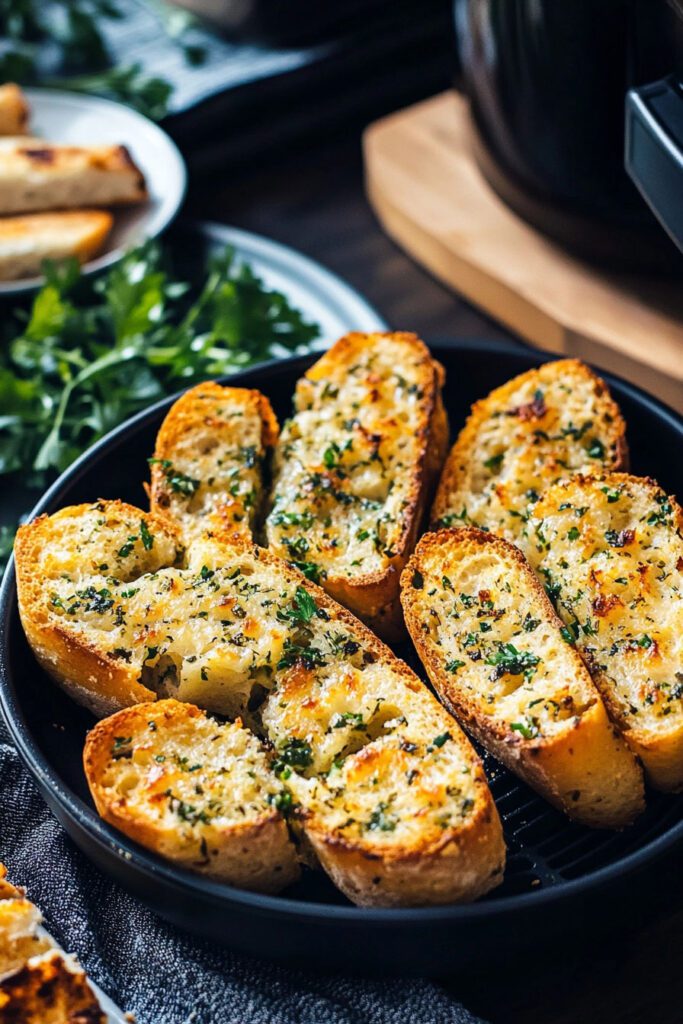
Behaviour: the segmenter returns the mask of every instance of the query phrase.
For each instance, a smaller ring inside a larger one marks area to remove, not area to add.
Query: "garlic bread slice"
[[[74,256],[81,263],[85,263],[100,252],[111,230],[113,223],[112,215],[106,211],[96,210],[80,210],[32,214],[0,218],[0,280],[18,279],[39,274],[45,259],[59,260]]]
[[[629,824],[644,807],[642,772],[630,750],[609,721],[603,702],[579,654],[563,637],[563,627],[537,578],[517,547],[489,533],[471,528],[441,531],[423,536],[402,577],[402,598],[406,623],[426,670],[442,700],[481,744],[572,819],[594,827],[619,828]]]
[[[567,359],[547,363],[516,377],[473,405],[470,415],[446,461],[431,515],[435,528],[473,525],[493,532],[515,543],[525,534],[526,522],[536,500],[553,481],[581,470],[618,470],[626,467],[627,455],[624,420],[605,383],[579,360]]]
[[[422,341],[411,333],[369,334],[353,333],[341,339],[312,366],[296,387],[293,418],[285,424],[275,455],[271,507],[265,526],[268,548],[299,568],[386,639],[398,637],[402,629],[399,595],[399,575],[416,541],[445,454],[448,437],[447,420],[441,397],[444,374]]]
[[[98,813],[127,836],[181,866],[245,889],[276,893],[298,877],[299,869],[295,848],[278,808],[285,790],[272,771],[261,742],[240,723],[218,723],[194,706],[169,700],[127,708],[100,722],[88,735],[84,751],[84,770]]]
[[[411,670],[346,610],[336,605],[318,588],[300,582],[294,591],[291,605],[282,605],[282,614],[295,613],[292,635],[287,638],[260,713],[263,730],[275,748],[276,768],[292,793],[306,839],[335,883],[355,904],[372,906],[421,905],[472,900],[501,882],[505,855],[501,825],[478,758],[460,728]]]
[[[171,407],[158,433],[152,467],[150,502],[152,511],[162,512],[175,522],[187,546],[208,530],[216,536],[229,536],[236,533],[252,539],[263,498],[263,467],[277,440],[278,424],[268,399],[256,390],[226,387],[208,381],[190,389]]]
[[[565,634],[581,651],[612,718],[645,767],[647,778],[656,788],[677,791],[683,788],[683,517],[680,505],[651,479],[616,473],[588,477],[579,475],[551,487],[536,505],[528,525],[527,556],[541,577],[565,624]]]
[[[38,146],[24,143],[13,149],[0,149],[0,214],[4,215],[72,208],[125,205],[145,201],[148,196],[144,177],[125,146],[115,145],[84,147],[56,145],[42,141]]]

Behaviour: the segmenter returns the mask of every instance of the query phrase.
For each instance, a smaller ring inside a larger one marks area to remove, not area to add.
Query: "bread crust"
[[[31,957],[22,967],[3,982],[0,988],[0,1018],[4,1024],[107,1024],[107,1018],[89,984],[85,974],[74,960],[54,948],[42,955]]]
[[[655,788],[679,792],[683,787],[683,694],[680,639],[683,634],[683,603],[681,586],[683,565],[683,511],[675,498],[661,489],[656,481],[623,473],[609,473],[586,476],[579,474],[548,489],[539,502],[530,521],[526,552],[535,569],[555,591],[559,615],[576,633],[576,641],[604,701],[610,717],[643,764],[649,781]],[[570,524],[577,534],[571,545],[565,540]]]
[[[399,639],[404,633],[399,596],[400,573],[417,540],[445,457],[448,441],[448,422],[441,393],[445,378],[443,370],[417,335],[405,332],[366,334],[356,332],[343,337],[309,369],[297,389],[298,400],[317,395],[316,385],[327,383],[351,372],[367,352],[376,352],[383,342],[403,349],[402,363],[396,355],[398,372],[412,360],[416,379],[413,383],[420,412],[412,432],[416,439],[415,452],[408,465],[401,469],[405,490],[400,516],[400,528],[392,540],[380,566],[368,570],[343,565],[347,547],[342,544],[336,566],[334,557],[326,566],[322,585],[337,600],[350,609],[387,641]],[[281,496],[281,485],[287,466],[290,436],[286,431],[276,452],[273,492],[274,507],[266,523],[267,543],[281,557],[290,558],[283,534],[275,525],[280,497],[288,509],[291,503],[286,494]],[[335,468],[327,469],[320,460],[322,452],[309,453],[305,469],[321,476],[326,495],[336,488],[354,495],[354,483],[346,484]],[[363,417],[365,407],[373,411],[373,374],[368,372],[365,380],[366,394],[358,409],[346,409],[347,418]],[[344,505],[336,507],[332,518],[345,519]],[[328,410],[334,405],[335,397],[322,396]],[[372,430],[361,424],[359,431],[373,437]],[[327,441],[323,431],[317,447],[324,448]],[[316,554],[309,552],[308,558],[315,563]],[[394,404],[392,414],[399,408]]]
[[[610,722],[602,701],[578,653],[561,639],[562,624],[533,571],[517,548],[492,534],[471,528],[441,531],[423,536],[402,577],[402,598],[406,623],[426,670],[441,699],[472,736],[549,801],[573,819],[593,827],[620,828],[630,823],[644,808],[642,770]],[[521,628],[512,634],[515,642],[540,661],[548,646],[546,634],[554,635],[559,651],[548,650],[555,666],[550,672],[547,691],[534,687],[532,705],[538,705],[550,697],[559,710],[557,682],[560,678],[576,713],[547,730],[541,723],[537,737],[525,736],[524,724],[510,723],[504,697],[494,698],[497,681],[492,677],[482,693],[479,674],[480,653],[470,645],[471,633],[463,641],[457,638],[470,627],[484,630],[487,644],[500,644],[508,635],[498,623],[508,619],[511,611],[503,595],[490,588],[492,575],[511,587],[517,606],[525,595],[533,612],[532,631],[525,634]],[[460,567],[474,594],[486,595],[491,608],[484,605],[472,616],[457,603],[458,584],[450,580]],[[458,619],[445,619],[432,596],[444,583],[449,583],[443,608],[458,608]],[[535,638],[539,624],[546,632],[541,640]],[[460,660],[454,670],[446,669],[455,656]],[[478,660],[468,660],[474,650]]]
[[[547,363],[517,376],[472,405],[470,414],[446,460],[431,514],[433,528],[473,525],[491,530],[514,542],[523,530],[524,516],[533,505],[533,492],[539,493],[554,480],[590,465],[616,471],[628,468],[628,452],[625,422],[604,381],[580,360],[566,359]],[[580,395],[587,408],[580,410],[571,405],[569,388]],[[592,450],[603,453],[590,456],[586,452],[591,440],[599,444]],[[495,430],[496,421],[503,424],[495,437],[489,437],[489,431]],[[574,423],[570,410],[582,417],[582,423]],[[488,462],[491,472],[484,473]]]
[[[156,812],[164,788],[172,784],[173,770],[165,767],[172,759],[167,752],[169,735],[174,728],[192,730],[192,723],[206,722],[206,715],[195,706],[168,699],[125,709],[100,722],[88,733],[83,755],[84,772],[97,810],[101,817],[136,842],[185,868],[245,889],[263,892],[277,892],[298,878],[299,868],[295,849],[282,816],[263,796],[261,810],[245,815],[243,820],[225,824],[199,821],[189,826],[178,820],[161,820]],[[121,752],[112,753],[119,737],[130,738],[134,757],[143,757],[145,749],[157,751],[151,769],[141,779],[141,786],[148,788],[150,794],[135,803],[113,783],[117,773],[115,759]],[[195,770],[193,778],[206,792],[230,805],[232,781],[227,775],[222,789],[214,787],[207,768],[203,765]],[[221,748],[221,735],[242,727],[239,722],[231,726],[212,725]],[[254,747],[257,741],[247,732],[249,744]],[[193,759],[193,747],[187,746],[188,759]],[[279,786],[272,776],[273,791]]]

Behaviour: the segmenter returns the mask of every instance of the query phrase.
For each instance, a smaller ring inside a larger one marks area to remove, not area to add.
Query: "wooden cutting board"
[[[452,91],[434,97],[374,123],[365,131],[364,146],[367,194],[386,232],[434,275],[521,336],[548,351],[579,357],[623,376],[658,396],[683,413],[683,282],[653,280],[631,274],[603,272],[570,256],[510,211],[489,187],[474,164],[469,143],[470,123],[465,100]]]

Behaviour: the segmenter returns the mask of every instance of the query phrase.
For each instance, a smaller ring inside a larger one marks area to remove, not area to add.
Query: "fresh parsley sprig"
[[[130,251],[115,267],[95,282],[82,277],[76,262],[46,266],[46,282],[36,296],[28,315],[17,313],[6,328],[5,342],[0,348],[0,475],[22,472],[22,479],[40,489],[100,437],[134,413],[167,394],[211,377],[227,374],[281,353],[304,351],[319,334],[318,326],[307,321],[285,296],[268,288],[229,248],[209,257],[204,285],[194,290],[172,272],[168,256],[157,243],[147,243]],[[0,548],[9,552],[10,531],[0,534]]]

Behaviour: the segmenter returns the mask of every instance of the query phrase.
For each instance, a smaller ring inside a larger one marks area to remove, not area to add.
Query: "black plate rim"
[[[471,904],[416,908],[366,908],[325,903],[309,903],[286,897],[247,892],[173,866],[136,844],[101,820],[94,811],[62,784],[36,746],[6,681],[9,622],[16,609],[16,581],[12,556],[0,588],[0,710],[20,756],[50,806],[58,806],[87,836],[109,853],[116,853],[143,876],[162,880],[170,888],[191,896],[207,897],[255,911],[312,924],[324,920],[379,927],[450,922],[469,922],[488,918],[498,920],[527,910],[557,907],[566,900],[624,878],[646,866],[683,841],[683,819],[633,853],[584,876],[550,887]],[[30,513],[31,518],[46,511],[65,486],[71,483],[106,449],[113,448],[133,429],[157,417],[175,401],[184,388],[125,421],[88,449],[53,483]],[[441,339],[428,343],[438,359],[438,348],[473,353],[516,357],[534,364],[561,358],[510,342],[481,339],[459,339],[453,343]],[[610,386],[643,406],[683,436],[683,417],[647,392],[609,372],[597,370]],[[236,386],[254,386],[253,374],[265,377],[280,371],[303,370],[319,356],[318,352],[262,363],[220,380]]]

